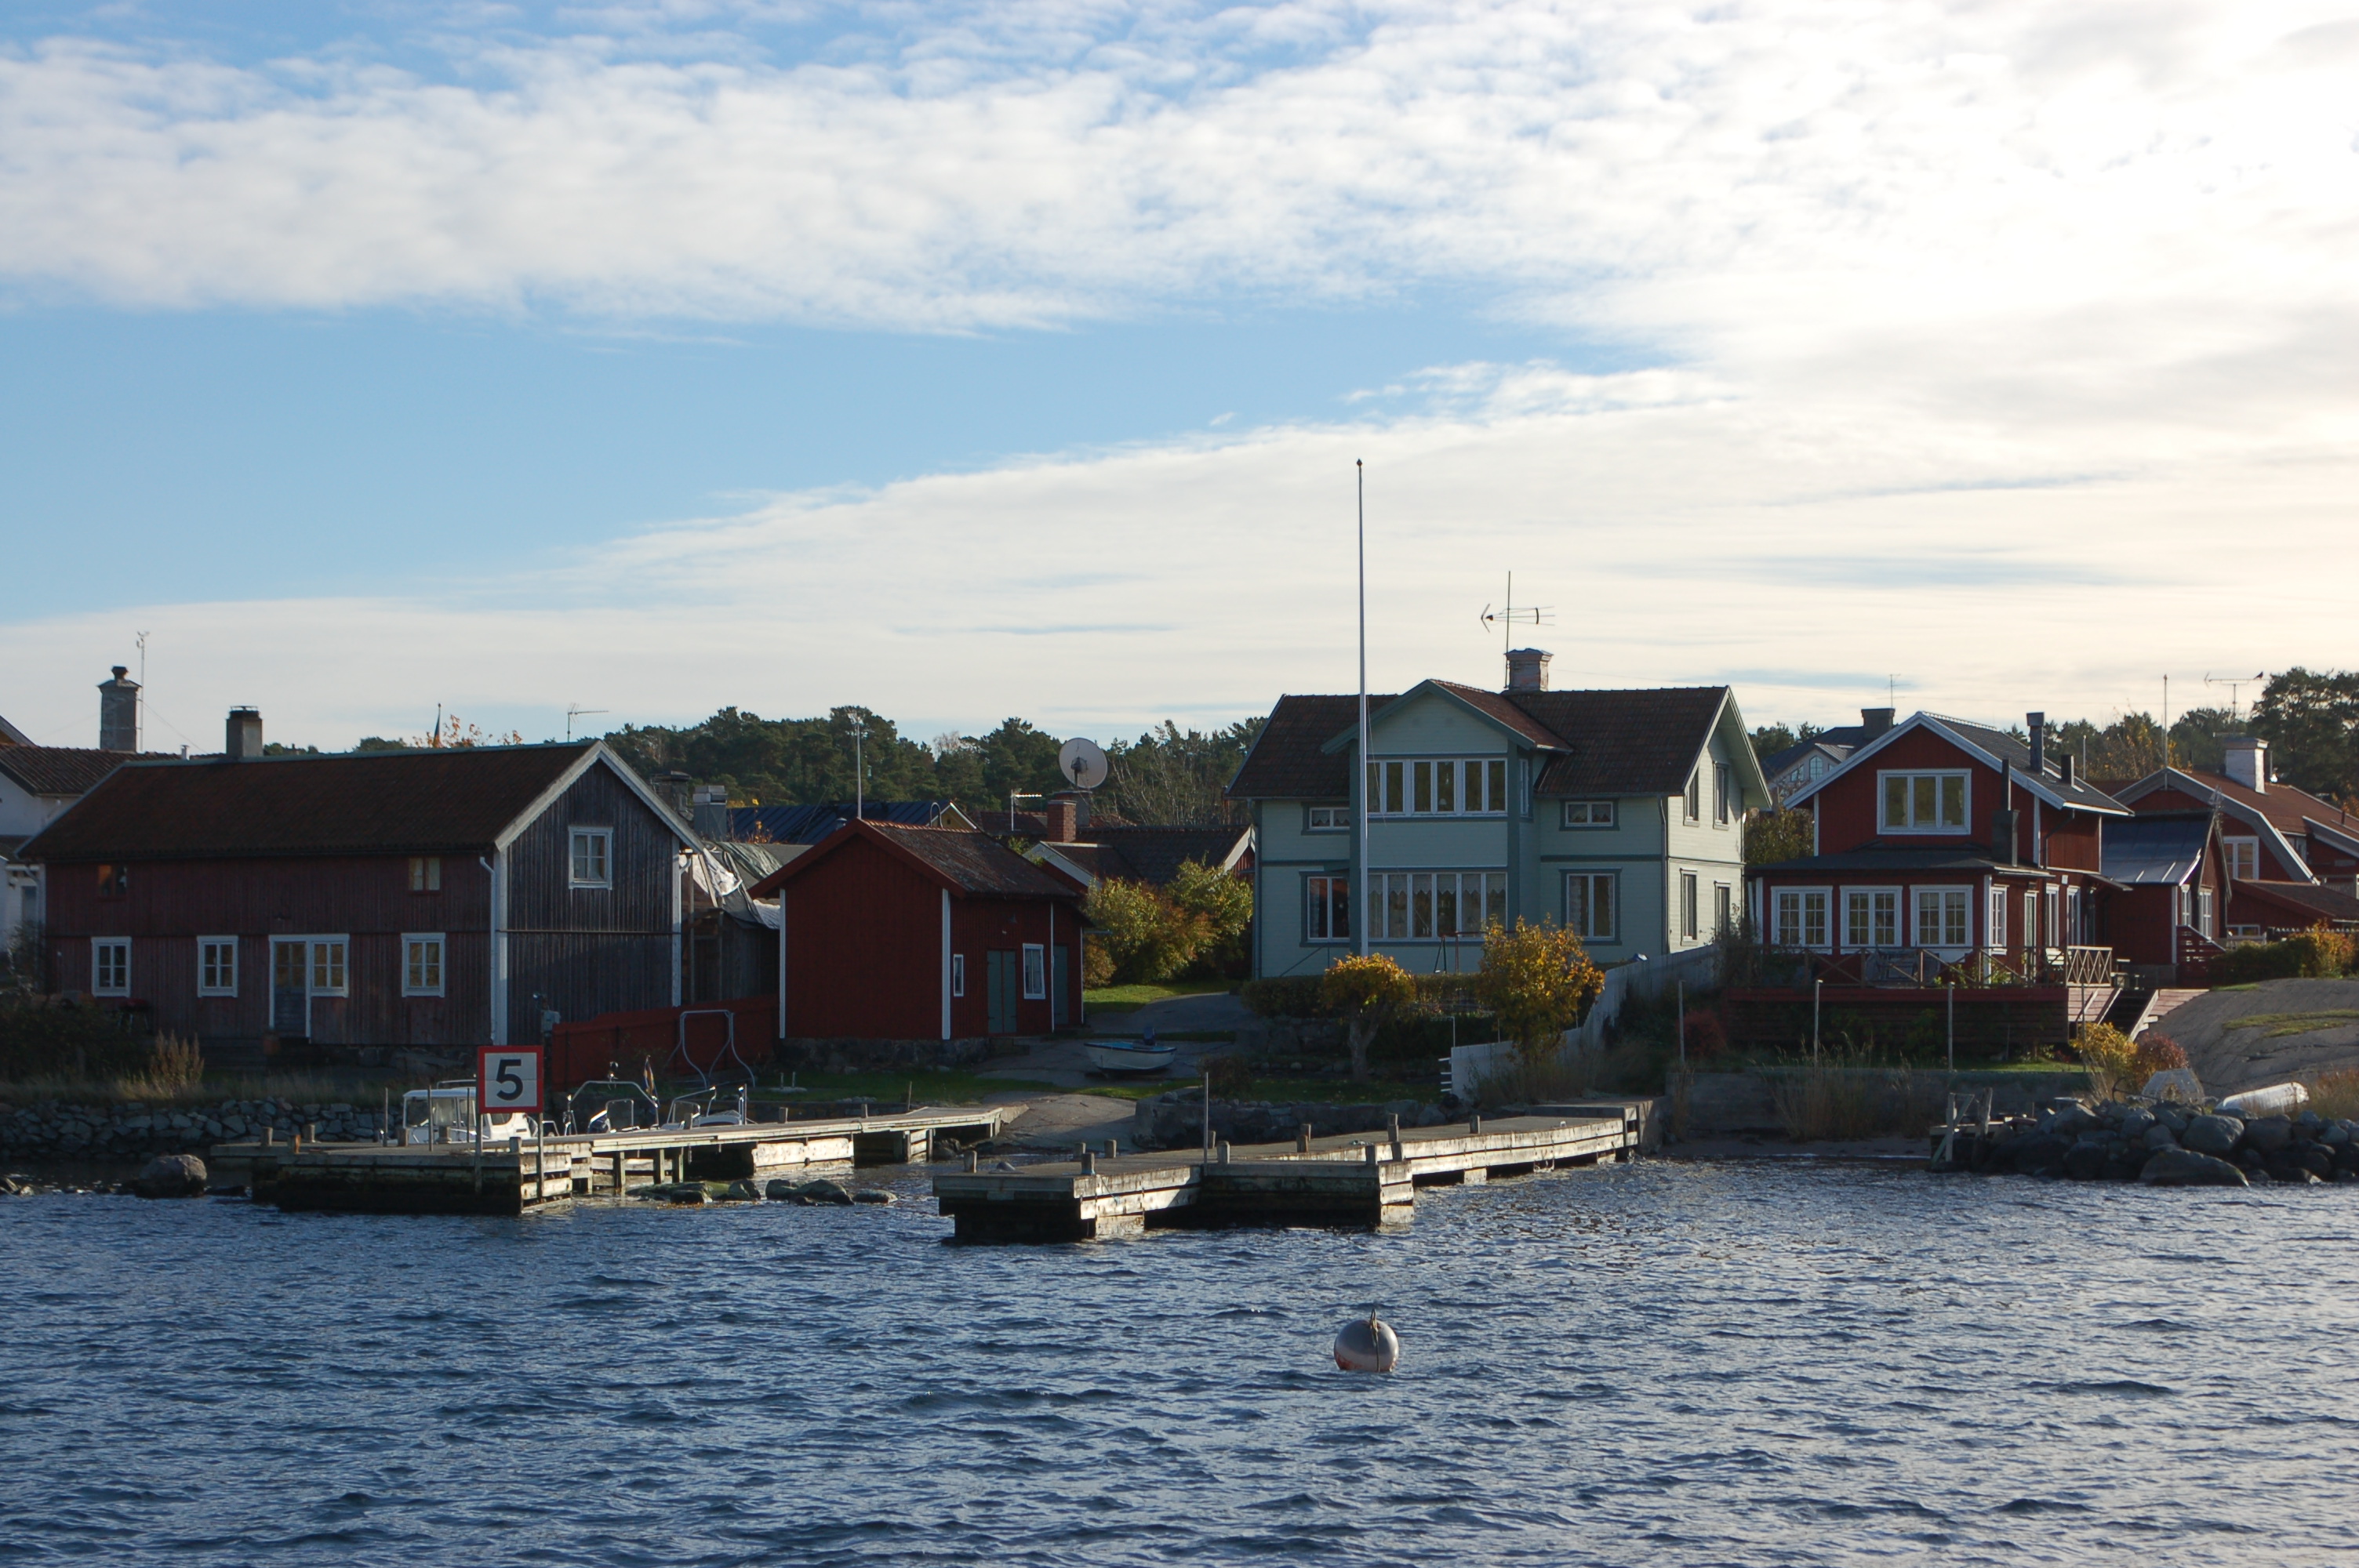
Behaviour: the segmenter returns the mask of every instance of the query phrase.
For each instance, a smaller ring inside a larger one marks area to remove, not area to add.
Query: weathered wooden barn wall
[[[574,1022],[607,1012],[669,1006],[678,972],[675,936],[678,842],[663,820],[607,767],[593,765],[507,848],[509,973],[507,1037],[512,1043],[538,1040],[543,1006]],[[612,831],[610,885],[601,888],[571,885],[571,829],[596,827]]]

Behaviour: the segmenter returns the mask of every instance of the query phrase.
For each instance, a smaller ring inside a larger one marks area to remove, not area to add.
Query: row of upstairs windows
[[[339,936],[271,939],[273,989],[315,996],[349,995],[349,938]],[[437,997],[443,995],[446,939],[441,933],[404,934],[400,938],[400,988],[402,995]],[[197,944],[197,991],[202,997],[235,998],[240,989],[240,938],[224,935],[199,937]],[[100,996],[129,996],[132,989],[132,938],[109,937],[92,940],[92,992]]]

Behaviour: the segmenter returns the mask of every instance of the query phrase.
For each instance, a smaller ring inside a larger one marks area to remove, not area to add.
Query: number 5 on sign
[[[488,1114],[538,1112],[542,1109],[542,1051],[531,1047],[486,1046],[479,1048],[479,1099],[483,1111]]]

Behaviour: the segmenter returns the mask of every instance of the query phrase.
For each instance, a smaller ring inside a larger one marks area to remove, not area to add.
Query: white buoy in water
[[[1390,1373],[1399,1362],[1400,1339],[1390,1326],[1379,1321],[1373,1307],[1365,1319],[1350,1322],[1339,1332],[1334,1342],[1333,1354],[1338,1368],[1348,1371]]]

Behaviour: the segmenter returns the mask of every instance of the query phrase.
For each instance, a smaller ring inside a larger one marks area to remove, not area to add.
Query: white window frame
[[[1950,885],[1920,885],[1909,889],[1909,940],[1918,948],[1963,954],[1973,946],[1972,925],[1973,887],[1967,884]],[[1942,926],[1929,938],[1923,921],[1925,900],[1930,896],[1940,897]],[[1944,940],[1950,896],[1955,895],[1961,915],[1961,940],[1953,944]]]
[[[1841,889],[1842,946],[1850,952],[1901,947],[1905,926],[1907,898],[1903,889],[1895,885],[1846,885]],[[1874,900],[1880,895],[1892,899],[1891,940],[1886,944],[1874,940],[1877,922]],[[1866,940],[1855,939],[1854,900],[1866,900]]]
[[[1561,893],[1565,925],[1590,946],[1617,946],[1621,942],[1620,921],[1619,871],[1607,869],[1568,870],[1563,875]],[[1596,930],[1596,887],[1602,882],[1607,888],[1605,929]],[[1586,883],[1584,903],[1576,904],[1574,892],[1575,880]]]
[[[1782,949],[1823,952],[1831,950],[1834,929],[1834,892],[1830,887],[1778,887],[1772,888],[1769,901],[1772,945]],[[1811,901],[1816,900],[1820,940],[1810,941]],[[1794,913],[1793,928],[1794,940],[1788,941],[1787,915],[1789,903]]]
[[[1309,833],[1347,832],[1352,827],[1352,808],[1348,803],[1325,803],[1305,806],[1304,810],[1304,832]]]
[[[1021,974],[1022,1000],[1047,1000],[1049,995],[1047,971],[1046,945],[1027,942],[1021,945]]]
[[[1368,762],[1364,784],[1369,816],[1373,818],[1430,818],[1490,817],[1506,816],[1508,778],[1506,757],[1462,756],[1449,757],[1379,757]],[[1469,787],[1470,779],[1480,781],[1480,808],[1468,805],[1477,795]],[[1439,777],[1440,769],[1451,770],[1451,777],[1446,788]],[[1439,804],[1445,796],[1451,804],[1445,809]]]
[[[1504,924],[1510,915],[1506,905],[1506,872],[1501,869],[1430,869],[1372,871],[1367,882],[1372,911],[1363,912],[1369,922],[1371,940],[1395,944],[1479,940],[1494,914]],[[1443,892],[1448,892],[1457,925],[1454,931],[1440,930],[1440,910]],[[1471,926],[1466,919],[1470,893],[1481,915]]]
[[[2214,890],[2207,885],[2197,888],[2197,919],[2196,929],[2207,939],[2217,940],[2217,906]]]
[[[595,889],[611,888],[613,884],[613,828],[601,827],[575,826],[569,828],[569,886],[578,889]],[[596,844],[596,876],[582,875],[582,848],[586,842]]]
[[[966,993],[966,974],[965,955],[962,952],[954,952],[951,957],[951,994],[955,999],[963,999]]]
[[[440,892],[441,886],[441,856],[414,856],[409,858],[409,890],[413,892]]]
[[[2259,881],[2259,854],[2260,841],[2257,837],[2224,838],[2221,840],[2230,880]],[[2249,865],[2249,870],[2239,870],[2240,860]]]
[[[2061,901],[2060,888],[2050,885],[2042,890],[2041,910],[2043,943],[2050,948],[2060,948],[2068,945],[2069,935],[2061,923]]]
[[[311,936],[307,942],[305,971],[309,996],[348,997],[350,989],[349,935]]]
[[[2004,884],[1995,883],[1990,889],[1985,914],[1984,946],[1994,952],[2006,946],[2006,939],[2007,918],[2007,891]]]
[[[1681,812],[1683,824],[1694,824],[1701,821],[1702,806],[1701,797],[1703,767],[1699,763],[1688,781],[1681,797]]]
[[[1616,826],[1616,803],[1614,799],[1566,800],[1561,803],[1560,825],[1563,828],[1577,831],[1610,829]]]
[[[92,937],[92,941],[91,995],[125,998],[131,994],[131,939],[126,937]],[[114,955],[114,962],[109,964],[107,955]]]
[[[1911,836],[1962,836],[1971,833],[1973,817],[1972,769],[1924,769],[1885,770],[1877,772],[1876,816],[1879,833],[1897,833]],[[1915,784],[1915,779],[1961,780],[1961,820],[1955,825],[1941,825],[1940,784],[1935,785],[1934,822],[1930,825],[1919,824],[1915,815],[1917,804]],[[1908,819],[1897,824],[1888,817],[1889,795],[1892,781],[1910,781],[1903,785]]]
[[[1713,811],[1715,827],[1723,828],[1728,827],[1732,821],[1733,770],[1729,763],[1716,761],[1712,765],[1713,785]]]
[[[406,997],[440,997],[445,995],[446,969],[449,949],[446,934],[438,933],[404,933],[401,936],[401,994]],[[417,947],[431,945],[431,980],[421,976]]]
[[[1679,872],[1679,916],[1680,940],[1694,941],[1700,939],[1701,925],[1701,886],[1700,875],[1691,870]]]
[[[1307,874],[1303,880],[1304,945],[1323,945],[1351,942],[1350,924],[1352,910],[1349,873],[1322,872]],[[1342,903],[1343,930],[1331,930],[1336,908],[1334,884],[1343,883]]]
[[[1713,935],[1717,936],[1731,932],[1736,924],[1736,908],[1732,883],[1713,882]]]
[[[201,935],[197,941],[198,975],[197,994],[201,997],[235,997],[238,993],[239,943],[235,935]]]

